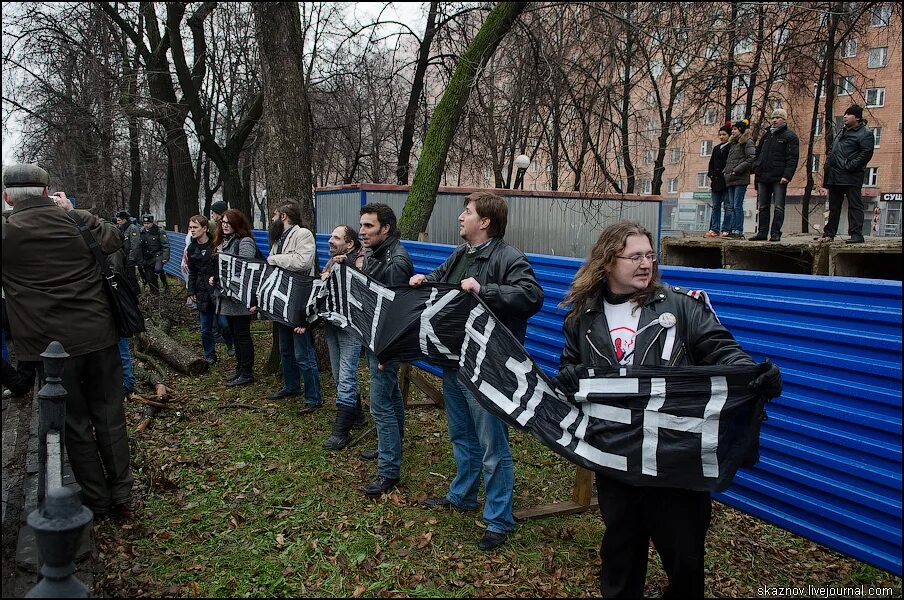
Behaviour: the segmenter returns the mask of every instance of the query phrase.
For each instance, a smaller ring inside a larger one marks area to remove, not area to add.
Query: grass
[[[131,524],[99,523],[96,530],[101,562],[96,593],[112,596],[244,597],[249,596],[398,596],[431,597],[544,596],[598,596],[599,543],[603,530],[598,511],[522,522],[499,552],[483,553],[475,547],[482,533],[479,513],[435,512],[418,507],[419,499],[445,492],[455,471],[443,411],[436,408],[414,408],[407,411],[402,486],[379,500],[367,500],[358,490],[375,476],[375,464],[358,458],[360,449],[375,447],[372,434],[358,447],[330,453],[320,447],[330,431],[335,388],[328,373],[321,376],[326,407],[314,415],[298,416],[299,401],[270,402],[265,396],[279,386],[275,378],[261,375],[255,385],[233,391],[221,384],[233,367],[229,358],[201,377],[176,377],[171,383],[180,397],[143,432],[131,435],[139,511]],[[760,586],[885,586],[901,596],[901,579],[717,503],[707,542],[707,593],[713,596],[756,596]],[[574,468],[531,437],[512,430],[511,442],[516,468],[515,509],[570,499]],[[646,593],[658,596],[667,582],[652,550]],[[254,324],[259,374],[269,349],[268,323]],[[193,324],[175,327],[174,336],[200,351],[200,342]],[[144,415],[140,405],[127,405],[130,433]],[[222,406],[247,405],[254,409]]]

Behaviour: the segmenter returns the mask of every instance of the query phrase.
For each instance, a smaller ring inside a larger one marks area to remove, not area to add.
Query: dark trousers
[[[136,295],[136,296],[140,294],[140,286],[136,274],[136,267],[128,267],[128,265],[125,269],[125,276],[127,281],[132,288]]]
[[[233,340],[235,352],[236,364],[236,374],[253,377],[254,349],[250,331],[251,322],[253,317],[251,315],[243,316],[231,316],[227,315],[226,317]]]
[[[780,238],[782,234],[787,190],[787,184],[775,183],[757,183],[757,201],[758,215],[757,232],[759,236],[765,236],[768,230],[771,238]],[[772,223],[770,228],[770,215],[773,205]]]
[[[649,543],[652,539],[670,583],[663,597],[700,598],[704,597],[704,561],[705,539],[711,516],[711,501],[709,493],[673,488],[631,486],[597,474],[598,500],[602,517],[606,527],[601,546],[602,566],[600,576],[600,589],[603,597],[643,598],[646,575]]]
[[[863,240],[864,208],[860,186],[827,186],[828,193],[829,215],[824,230],[824,236],[834,237],[837,233],[844,197],[848,197],[848,230],[850,238]]]
[[[162,282],[164,289],[168,289],[168,282],[165,271],[163,269],[163,264],[161,258],[152,263],[142,265],[140,269],[142,277],[150,287],[152,293],[159,293],[158,278]]]
[[[123,375],[118,343],[107,348],[79,356],[65,358],[62,384],[67,392],[65,446],[70,465],[76,480],[81,488],[84,503],[98,516],[107,513],[113,505],[126,503],[130,500],[133,483],[133,477],[130,467],[129,445],[124,408]],[[39,372],[43,371],[43,364],[37,363]]]

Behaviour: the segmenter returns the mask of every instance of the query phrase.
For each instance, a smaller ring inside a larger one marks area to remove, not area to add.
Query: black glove
[[[578,391],[579,387],[579,383],[582,367],[575,365],[566,365],[560,369],[558,375],[551,380],[555,387],[568,394],[572,394]]]
[[[749,384],[749,389],[755,393],[768,399],[774,398],[781,395],[783,386],[781,373],[778,367],[767,358],[757,366],[756,377]]]

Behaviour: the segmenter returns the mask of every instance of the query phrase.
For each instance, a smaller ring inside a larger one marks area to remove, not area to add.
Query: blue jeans
[[[385,363],[382,372],[378,367],[379,361],[372,351],[365,349],[371,376],[370,383],[371,411],[378,437],[378,475],[392,479],[399,479],[402,459],[402,441],[404,430],[405,407],[398,381],[399,362]]]
[[[358,388],[357,369],[361,354],[361,343],[350,329],[343,329],[327,323],[325,333],[329,352],[332,374],[337,387],[336,404],[354,409],[357,407]]]
[[[231,346],[233,342],[227,321],[225,316],[216,314],[216,309],[214,304],[210,303],[208,310],[204,311],[199,310],[200,327],[202,347],[206,358],[211,358],[216,356],[215,338],[214,327],[218,327],[221,335],[227,346]]]
[[[713,190],[711,193],[712,203],[712,213],[711,217],[710,230],[716,233],[723,231],[729,231],[728,226],[730,222],[729,218],[728,189],[720,191]],[[724,224],[722,218],[723,204],[725,212]]]
[[[128,338],[120,337],[118,345],[123,374],[123,388],[128,392],[135,390],[135,379]]]
[[[744,217],[743,210],[744,202],[747,186],[729,186],[727,190],[728,196],[728,206],[725,210],[726,214],[725,223],[723,223],[723,231],[727,231],[738,234],[743,234],[744,230]]]
[[[279,343],[283,380],[283,388],[290,392],[296,393],[301,391],[300,382],[302,376],[304,381],[304,393],[307,406],[318,406],[322,405],[319,371],[311,332],[307,330],[304,334],[295,334],[292,327],[281,324],[277,324],[279,335]]]
[[[508,428],[501,420],[484,409],[458,379],[456,370],[443,369],[443,392],[446,408],[449,434],[456,464],[456,475],[451,483],[447,497],[450,502],[465,509],[476,508],[482,472],[486,496],[483,515],[488,531],[502,533],[514,530],[513,501],[514,469],[508,438]]]
[[[781,238],[787,190],[787,184],[775,183],[759,183],[757,189],[758,229],[758,235],[765,236],[768,230],[771,238]],[[772,221],[770,229],[770,212],[772,212]],[[769,209],[774,204],[774,212]]]

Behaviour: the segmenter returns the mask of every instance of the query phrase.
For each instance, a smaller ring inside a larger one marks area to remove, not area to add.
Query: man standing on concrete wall
[[[756,241],[766,241],[768,231],[770,241],[777,242],[781,239],[788,183],[792,180],[799,161],[799,137],[786,125],[787,114],[784,109],[776,108],[771,115],[772,125],[761,138],[757,150],[756,177],[758,218],[756,235],[749,239]],[[770,230],[770,214],[774,203],[774,211]]]
[[[849,238],[844,243],[853,244],[864,242],[863,230],[864,208],[861,191],[864,180],[866,166],[872,157],[875,143],[874,133],[866,126],[861,106],[854,104],[844,112],[844,127],[835,138],[825,163],[824,184],[828,191],[829,215],[823,232],[822,239],[832,240],[837,233],[844,196],[848,197],[848,226]]]

